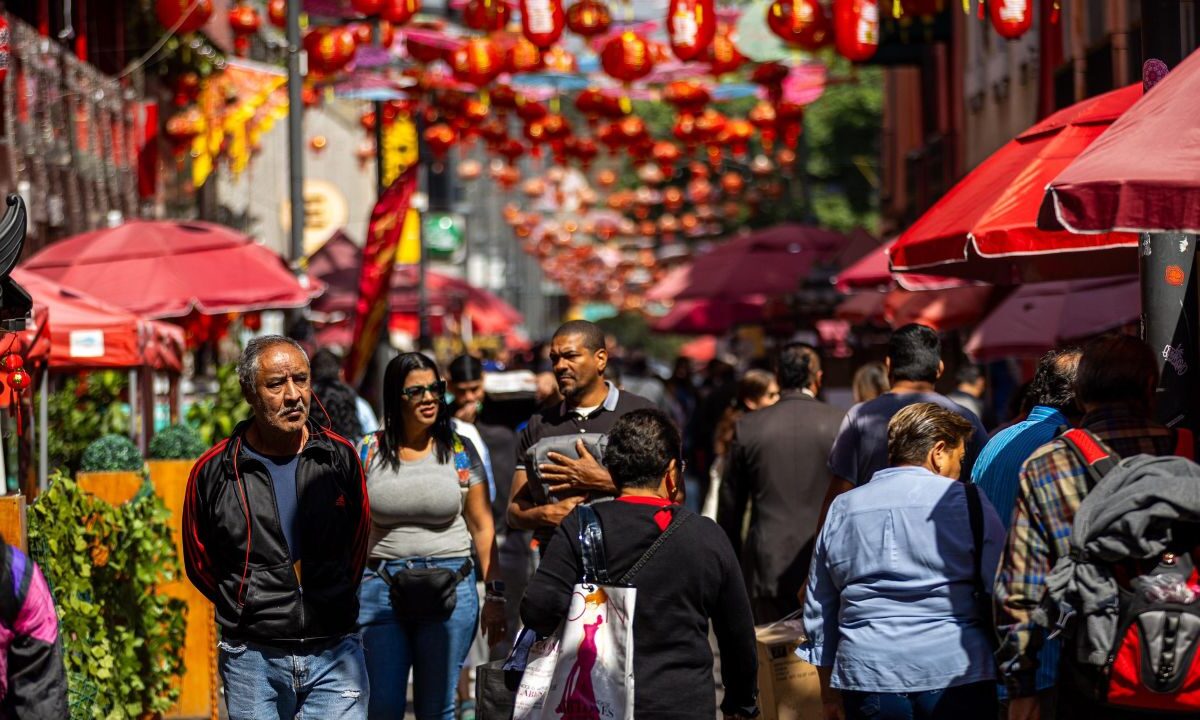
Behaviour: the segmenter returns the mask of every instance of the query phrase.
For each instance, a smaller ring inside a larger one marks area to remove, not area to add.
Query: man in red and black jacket
[[[279,335],[250,340],[239,362],[237,371],[244,396],[254,413],[252,419],[238,425],[230,438],[217,444],[196,463],[189,478],[183,518],[184,555],[188,579],[214,603],[221,631],[219,665],[230,720],[305,717],[365,718],[369,691],[361,642],[355,631],[358,611],[357,591],[364,567],[370,520],[363,473],[356,453],[348,441],[310,421],[310,371],[307,356],[297,343]]]

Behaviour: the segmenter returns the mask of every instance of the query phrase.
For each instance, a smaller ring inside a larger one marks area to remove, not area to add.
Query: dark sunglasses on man
[[[446,391],[446,382],[440,380],[424,386],[419,385],[406,387],[401,390],[401,394],[406,400],[411,401],[423,399],[426,393],[432,394],[435,400],[442,401]]]

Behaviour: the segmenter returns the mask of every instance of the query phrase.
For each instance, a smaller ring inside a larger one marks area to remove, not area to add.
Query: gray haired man
[[[216,444],[194,465],[187,485],[183,523],[185,565],[190,581],[214,603],[223,638],[219,645],[219,666],[230,720],[307,717],[364,719],[367,715],[369,687],[360,637],[355,632],[358,610],[357,591],[364,566],[370,519],[364,476],[356,453],[348,441],[310,421],[310,370],[307,355],[297,342],[279,335],[250,340],[237,366],[243,396],[254,412],[252,418],[236,426],[231,437]]]

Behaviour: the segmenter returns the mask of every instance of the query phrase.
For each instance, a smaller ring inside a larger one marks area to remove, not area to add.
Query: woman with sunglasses
[[[503,585],[496,580],[499,572],[485,472],[475,448],[452,431],[450,409],[445,402],[446,385],[435,363],[421,353],[403,353],[392,360],[385,370],[383,429],[364,440],[361,450],[371,508],[372,522],[368,564],[360,590],[360,624],[371,688],[369,718],[399,720],[405,716],[407,679],[412,668],[414,710],[418,720],[453,720],[456,684],[481,614],[476,589],[476,572],[488,582],[482,614],[483,632],[492,645],[506,636]],[[480,567],[474,567],[472,544]]]

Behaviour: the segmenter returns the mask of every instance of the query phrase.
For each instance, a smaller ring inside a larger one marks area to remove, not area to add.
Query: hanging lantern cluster
[[[209,20],[214,10],[212,0],[156,0],[155,9],[158,20],[164,28],[172,29],[179,34],[187,34],[197,31]]]

